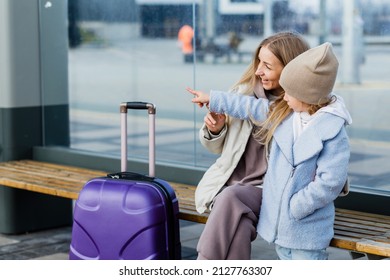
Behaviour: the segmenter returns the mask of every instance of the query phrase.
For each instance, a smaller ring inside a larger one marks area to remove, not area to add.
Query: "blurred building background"
[[[232,31],[242,34],[260,35],[264,33],[264,25],[265,9],[266,5],[271,5],[272,30],[276,32],[281,30],[292,29],[307,35],[316,35],[320,30],[321,14],[326,12],[326,33],[337,35],[342,33],[342,26],[343,10],[340,6],[340,1],[334,0],[319,0],[315,1],[291,0],[197,0],[182,1],[178,0],[114,0],[110,1],[92,0],[69,0],[69,18],[71,23],[77,21],[81,23],[92,22],[123,23],[138,29],[134,32],[144,37],[151,37],[174,38],[182,25],[195,22],[202,37],[206,36],[207,30],[207,25],[211,24],[215,25],[215,35],[219,36]],[[390,35],[390,10],[388,1],[380,0],[361,0],[356,3],[356,7],[364,21],[363,31],[365,35]],[[209,12],[214,15],[208,17]],[[209,22],[211,17],[213,23]]]

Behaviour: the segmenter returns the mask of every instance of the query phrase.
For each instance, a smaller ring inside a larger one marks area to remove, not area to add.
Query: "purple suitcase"
[[[139,102],[121,103],[121,172],[107,175],[106,177],[92,179],[83,186],[75,205],[69,259],[74,260],[95,260],[100,259],[113,260],[118,259],[131,260],[154,259],[181,259],[181,250],[178,213],[178,201],[172,187],[165,181],[154,177],[155,169],[155,106],[149,103]],[[136,173],[126,172],[127,168],[127,109],[147,109],[149,116],[149,176]]]

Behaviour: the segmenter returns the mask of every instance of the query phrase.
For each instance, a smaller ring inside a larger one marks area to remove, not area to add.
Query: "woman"
[[[255,240],[262,193],[261,187],[264,175],[267,169],[267,163],[264,145],[255,140],[254,135],[263,133],[260,127],[255,127],[251,121],[232,118],[224,115],[219,115],[208,113],[205,118],[205,123],[200,131],[200,141],[209,151],[221,155],[216,161],[205,173],[198,185],[195,195],[197,211],[202,213],[209,209],[211,213],[199,240],[197,248],[198,254],[198,259],[251,259],[251,242]],[[283,99],[283,90],[278,82],[282,70],[287,63],[300,54],[309,49],[309,45],[299,34],[291,32],[280,32],[263,40],[256,50],[253,61],[237,83],[232,87],[232,92],[248,95],[252,95],[269,100],[269,116],[276,115],[284,115],[290,113],[289,107]]]

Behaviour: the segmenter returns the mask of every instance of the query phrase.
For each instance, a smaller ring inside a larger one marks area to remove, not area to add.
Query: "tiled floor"
[[[0,260],[26,260],[30,259],[49,260],[68,260],[69,245],[71,240],[71,227],[59,228],[30,233],[14,235],[0,235]],[[182,259],[187,260],[192,260],[196,259],[196,245],[199,237],[205,225],[183,221],[180,221],[181,225],[180,231],[182,246]],[[276,259],[276,255],[272,245],[265,242],[259,237],[253,243],[252,259],[268,260],[272,260]],[[347,260],[352,259],[347,251],[333,248],[329,248],[330,259],[335,260]]]

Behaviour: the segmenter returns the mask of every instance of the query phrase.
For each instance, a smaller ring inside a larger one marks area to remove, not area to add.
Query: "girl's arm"
[[[199,107],[203,107],[204,105],[208,106],[209,100],[209,95],[206,93],[199,91],[194,90],[188,87],[185,89],[190,93],[194,95],[193,99],[191,100],[193,103],[197,103]]]
[[[318,209],[322,208],[331,203],[338,197],[348,177],[348,166],[350,154],[350,149],[348,137],[344,129],[342,129],[337,136],[332,139],[325,142],[323,149],[317,161],[317,168],[314,180],[304,188],[300,190],[291,197],[290,204],[291,213],[293,217],[299,220],[304,218],[311,214]]]
[[[230,93],[219,91],[211,91],[209,98],[209,110],[216,113],[229,115],[235,118],[248,120],[247,119],[253,118],[257,121],[263,121],[266,119],[269,108],[269,103],[268,99],[264,98],[257,98],[253,96],[244,95],[240,94]]]
[[[269,107],[269,101],[265,98],[261,98],[257,99],[256,97],[252,96],[220,91],[211,91],[210,95],[201,91],[197,91],[187,88],[187,92],[188,91],[195,96],[191,101],[198,104],[202,108],[204,104],[209,108],[210,112],[222,114],[227,114],[235,118],[242,119],[249,119],[252,117],[258,121],[262,121],[266,119]]]

